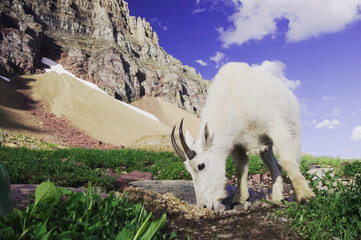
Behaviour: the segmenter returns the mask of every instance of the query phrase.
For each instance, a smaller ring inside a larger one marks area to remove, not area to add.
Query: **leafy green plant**
[[[350,163],[348,162],[343,165],[343,171],[346,176],[355,176],[357,174],[361,174],[361,161],[357,161]]]
[[[43,182],[37,188],[35,194],[35,204],[31,203],[29,198],[29,207],[25,210],[16,209],[6,217],[0,217],[0,239],[165,239],[160,230],[165,225],[166,217],[165,213],[159,220],[152,220],[152,213],[148,214],[140,203],[134,205],[125,198],[117,198],[113,193],[109,194],[107,198],[100,198],[98,194],[93,193],[90,184],[86,193],[77,193],[61,188],[56,188],[54,183],[50,182]],[[66,200],[62,200],[61,196],[65,196]]]
[[[361,175],[354,175],[352,181],[350,180],[349,184],[345,185],[340,181],[340,177],[332,174],[332,170],[325,173],[324,177],[320,178],[315,175],[307,176],[316,194],[316,198],[307,205],[301,205],[293,203],[289,203],[289,208],[284,212],[278,212],[278,214],[284,214],[289,218],[293,219],[292,223],[293,227],[303,236],[309,239],[358,239],[361,234]]]

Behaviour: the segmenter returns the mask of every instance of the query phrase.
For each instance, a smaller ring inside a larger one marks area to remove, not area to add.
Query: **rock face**
[[[67,69],[79,77],[95,83],[109,94],[122,101],[129,102],[135,101],[143,96],[152,96],[161,98],[191,112],[198,113],[204,104],[206,94],[207,82],[191,67],[182,65],[180,61],[165,52],[158,44],[158,37],[148,22],[140,17],[136,18],[129,15],[128,4],[122,0],[3,0],[0,4],[0,75],[9,77],[14,75],[34,73],[38,69],[42,67],[40,63],[41,57],[45,56],[59,62]]]

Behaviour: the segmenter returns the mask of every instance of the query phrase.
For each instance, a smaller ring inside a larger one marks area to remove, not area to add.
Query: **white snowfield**
[[[105,94],[110,97],[108,94],[101,89],[95,84],[89,82],[79,78],[70,72],[64,69],[62,65],[57,63],[54,61],[45,57],[43,57],[41,61],[43,63],[49,66],[50,68],[43,69],[48,73],[54,71],[58,73],[59,75],[64,74],[70,75],[70,76],[84,84],[93,89],[101,92]],[[159,119],[153,115],[143,110],[126,103],[119,101],[114,98],[111,98],[118,102],[131,109],[155,121],[159,122]],[[0,76],[1,78],[5,78],[1,76]]]
[[[0,75],[0,78],[8,82],[10,82],[10,79],[6,77]]]

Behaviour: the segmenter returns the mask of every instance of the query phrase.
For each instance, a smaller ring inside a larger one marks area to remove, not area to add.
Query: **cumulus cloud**
[[[286,65],[283,63],[279,61],[271,61],[265,60],[267,61],[263,61],[261,65],[254,64],[252,67],[268,72],[280,79],[281,81],[285,83],[285,84],[289,89],[293,90],[299,86],[300,85],[300,81],[298,80],[292,80],[288,79],[285,75]]]
[[[218,29],[224,48],[234,44],[240,45],[250,40],[262,40],[265,36],[277,34],[277,22],[284,20],[288,20],[288,30],[286,34],[287,41],[294,42],[309,39],[324,34],[337,32],[342,30],[351,23],[361,20],[361,0],[286,0],[282,1],[266,0],[233,0],[238,2],[237,9],[235,13],[229,17],[229,21],[232,22],[232,26],[226,29],[222,28]]]
[[[210,58],[210,60],[214,61],[216,63],[216,67],[218,68],[224,64],[225,62],[225,57],[226,55],[224,53],[220,52],[216,52],[215,55]]]
[[[207,62],[202,61],[204,60],[196,60],[196,62],[203,66],[207,66],[208,65]]]
[[[314,127],[319,128],[324,128],[333,129],[337,126],[341,124],[338,120],[334,119],[333,118],[330,122],[330,120],[327,119],[319,123]]]
[[[361,140],[361,126],[358,126],[354,128],[351,135],[351,139],[355,141],[357,141]]]

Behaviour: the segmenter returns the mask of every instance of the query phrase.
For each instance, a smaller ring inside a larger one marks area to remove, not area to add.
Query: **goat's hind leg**
[[[281,167],[278,163],[274,155],[273,150],[271,146],[270,146],[265,150],[259,153],[264,163],[267,167],[270,170],[273,184],[272,191],[272,201],[276,203],[282,202],[280,201],[283,200],[283,183],[282,176]]]
[[[235,164],[237,172],[238,184],[236,194],[233,200],[234,203],[238,203],[238,202],[243,204],[246,203],[249,197],[248,184],[247,186],[248,168],[249,170],[248,161],[248,157],[245,151],[242,147],[238,146],[237,146],[231,151],[231,156]]]

